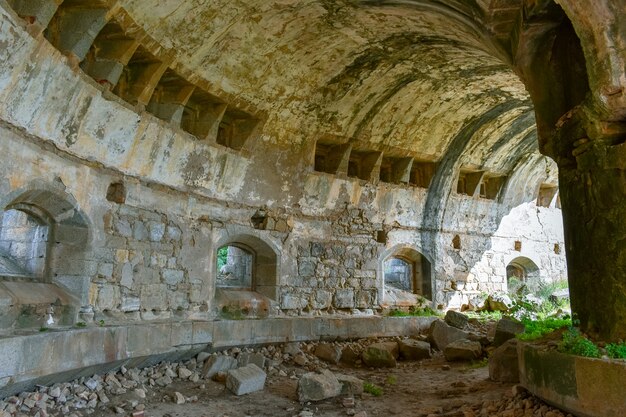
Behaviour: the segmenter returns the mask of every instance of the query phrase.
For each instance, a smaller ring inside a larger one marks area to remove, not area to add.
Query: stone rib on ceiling
[[[407,0],[403,1],[279,0],[212,0],[121,0],[121,4],[146,31],[165,46],[176,51],[181,62],[217,87],[248,101],[267,111],[269,120],[263,133],[268,141],[284,145],[312,141],[326,134],[347,140],[352,139],[379,149],[403,149],[412,154],[439,160],[457,133],[473,118],[497,104],[513,100],[527,103],[526,112],[531,106],[523,84],[504,62],[504,56],[481,22],[489,14],[485,2]],[[509,118],[499,129],[504,132],[517,118]],[[520,140],[526,135],[511,135],[510,141]],[[479,163],[479,157],[467,157],[473,163]],[[491,161],[504,169],[505,162]]]

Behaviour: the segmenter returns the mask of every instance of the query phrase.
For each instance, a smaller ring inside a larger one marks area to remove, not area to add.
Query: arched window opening
[[[227,245],[220,248],[217,253],[217,280],[216,285],[219,287],[249,289],[253,290],[253,275],[254,255],[250,250],[241,246]]]
[[[384,281],[386,286],[390,286],[403,291],[413,292],[414,288],[414,267],[413,263],[397,257],[391,257],[384,262]]]
[[[398,306],[409,306],[421,303],[418,295],[428,299],[432,299],[431,267],[430,263],[426,257],[416,250],[409,247],[402,247],[389,250],[383,258],[380,267],[380,273],[382,274],[383,296],[383,304],[389,306],[393,305]]]
[[[535,293],[539,288],[541,283],[539,267],[530,259],[525,257],[517,257],[510,262],[506,267],[507,283],[509,293],[515,293],[521,295],[525,293]]]
[[[29,207],[25,205],[20,205],[15,208],[8,208],[2,214],[2,220],[0,226],[0,275],[7,277],[28,278],[43,278],[45,274],[48,240],[50,225],[43,215],[37,214],[38,210],[34,207]]]

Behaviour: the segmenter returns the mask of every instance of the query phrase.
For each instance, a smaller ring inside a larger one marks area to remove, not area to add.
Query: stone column
[[[626,123],[606,123],[578,108],[562,118],[553,140],[559,172],[560,195],[563,212],[569,281],[572,309],[583,331],[606,340],[626,339]]]

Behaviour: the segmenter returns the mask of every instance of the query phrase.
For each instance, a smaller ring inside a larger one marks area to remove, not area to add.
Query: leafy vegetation
[[[598,358],[601,356],[600,350],[593,342],[582,335],[578,329],[570,326],[570,329],[563,334],[563,339],[559,346],[559,351],[570,354],[587,357]]]
[[[562,290],[568,288],[568,284],[565,280],[547,283],[539,281],[527,282],[519,280],[515,278],[510,278],[508,282],[509,294],[513,301],[513,306],[509,311],[516,319],[537,319],[542,320],[561,311],[570,309],[569,299],[559,299],[551,295],[556,291]]]
[[[387,385],[394,385],[397,383],[397,379],[395,375],[390,375],[386,378],[385,383]]]
[[[363,386],[364,390],[364,392],[368,393],[374,396],[381,396],[383,393],[383,389],[380,387],[374,384],[367,382],[365,382]]]
[[[488,358],[484,358],[480,360],[474,360],[469,363],[466,367],[467,370],[474,369],[482,368],[488,365],[489,363]]]
[[[610,358],[619,359],[626,359],[626,344],[624,343],[611,343],[606,345],[605,349],[607,354]]]
[[[525,327],[525,332],[517,335],[517,339],[529,341],[538,339],[556,330],[566,327],[572,327],[572,320],[568,317],[566,318],[548,318],[541,320],[537,320],[523,319],[522,322]]]
[[[471,319],[475,319],[482,323],[493,321],[499,321],[503,316],[502,312],[498,311],[483,311],[477,312],[467,311],[463,313]]]
[[[227,264],[228,248],[228,246],[225,246],[218,249],[217,254],[217,271],[221,270],[223,266]]]
[[[395,309],[390,311],[388,315],[394,317],[422,316],[441,316],[441,313],[434,310],[429,307],[419,308],[412,307],[410,307],[408,312],[403,310]]]

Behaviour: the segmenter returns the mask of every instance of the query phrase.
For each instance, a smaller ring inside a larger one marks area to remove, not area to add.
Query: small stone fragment
[[[175,392],[174,394],[174,398],[173,398],[175,403],[180,405],[185,403],[185,397],[179,392]]]

